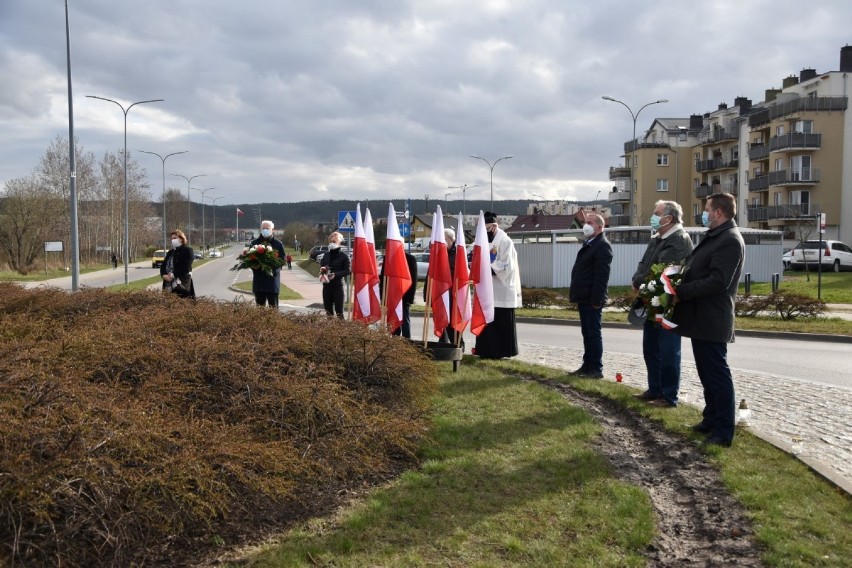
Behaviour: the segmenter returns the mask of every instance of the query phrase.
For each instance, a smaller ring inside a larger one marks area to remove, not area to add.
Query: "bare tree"
[[[11,268],[21,274],[28,274],[34,267],[35,260],[42,254],[45,240],[49,240],[50,228],[45,222],[45,211],[53,207],[54,200],[44,189],[35,175],[24,178],[13,179],[6,182],[2,200],[0,204],[0,248],[6,255]]]

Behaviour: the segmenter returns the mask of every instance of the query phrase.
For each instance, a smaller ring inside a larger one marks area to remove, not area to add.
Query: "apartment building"
[[[714,111],[684,119],[656,119],[642,139],[625,144],[625,166],[610,167],[610,178],[615,184],[609,199],[615,212],[612,225],[627,225],[631,161],[633,166],[634,222],[644,225],[657,199],[676,200],[684,209],[687,224],[698,225],[707,195],[725,190],[738,196],[738,224],[744,227],[779,230],[791,241],[802,235],[815,239],[815,215],[826,213],[826,238],[852,242],[852,112],[848,111],[849,76],[852,71],[852,45],[840,49],[840,70],[818,73],[813,69],[803,69],[799,75],[784,78],[781,89],[766,89],[764,101],[756,104],[744,97],[737,97],[730,108],[724,102]]]

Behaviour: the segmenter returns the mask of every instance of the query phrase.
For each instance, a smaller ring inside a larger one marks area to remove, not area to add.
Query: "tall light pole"
[[[68,2],[65,0],[66,42],[67,68],[68,111],[69,117],[69,174],[70,228],[71,270],[71,290],[77,292],[79,283],[79,244],[78,203],[76,185],[76,171],[75,150],[73,108],[70,45],[70,30]]]
[[[465,196],[467,190],[479,186],[477,184],[470,186],[466,184],[461,185],[463,186],[448,186],[448,189],[461,189],[463,194],[463,218],[466,214],[466,201]]]
[[[204,199],[206,192],[215,189],[215,187],[209,187],[211,188],[202,189],[193,188],[191,189],[201,192],[202,217],[202,251],[206,250],[205,249],[205,212]]]
[[[192,179],[199,177],[205,177],[207,174],[200,174],[189,177],[181,174],[171,174],[171,175],[185,179],[187,182],[187,207],[188,211],[187,216],[187,224],[186,228],[187,238],[190,232],[191,222],[191,207],[190,186]]]
[[[215,206],[216,201],[223,198],[223,196],[216,197],[212,197],[210,198],[213,204],[213,247],[215,250],[216,246],[216,204]]]
[[[124,242],[124,255],[123,253],[124,266],[125,286],[129,285],[129,250],[130,246],[129,233],[129,209],[128,190],[127,167],[127,115],[132,107],[141,104],[157,102],[163,102],[165,99],[158,99],[139,101],[130,104],[126,109],[117,101],[103,97],[87,95],[86,98],[92,98],[112,102],[120,107],[124,115]]]
[[[162,196],[163,212],[162,225],[164,244],[164,251],[169,249],[166,213],[166,197],[165,193],[166,189],[165,180],[165,160],[171,156],[189,152],[187,151],[183,151],[171,153],[164,156],[154,152],[140,150],[140,152],[154,155],[161,159],[162,163]]]
[[[494,208],[493,187],[493,171],[495,166],[502,160],[509,159],[513,157],[512,155],[504,156],[498,159],[492,164],[486,159],[482,157],[475,155],[470,155],[470,157],[484,161],[489,166],[490,170],[490,186],[491,212],[494,212]]]
[[[630,145],[631,152],[630,157],[630,172],[629,200],[628,225],[633,225],[634,191],[634,177],[633,173],[635,165],[636,135],[636,125],[639,114],[645,108],[651,105],[670,102],[666,99],[661,99],[644,104],[634,115],[632,110],[628,105],[621,101],[608,96],[602,96],[602,100],[618,103],[624,106],[630,112],[633,122],[633,134]]]

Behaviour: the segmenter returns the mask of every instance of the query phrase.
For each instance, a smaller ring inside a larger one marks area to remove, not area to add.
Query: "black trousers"
[[[269,307],[278,307],[279,295],[278,293],[272,293],[254,292],[256,304],[260,306],[269,305]]]
[[[332,316],[336,314],[339,318],[344,319],[343,310],[344,300],[343,279],[335,279],[328,283],[323,284],[322,294],[324,307],[327,315]]]

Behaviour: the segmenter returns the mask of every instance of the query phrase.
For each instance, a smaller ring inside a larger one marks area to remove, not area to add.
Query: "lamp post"
[[[630,147],[631,151],[630,166],[629,206],[628,217],[628,224],[633,225],[634,189],[634,177],[633,173],[635,165],[636,135],[636,125],[639,114],[645,108],[651,105],[670,102],[666,99],[661,99],[644,104],[634,115],[632,110],[628,105],[621,101],[608,96],[602,96],[602,100],[618,103],[625,107],[630,112],[633,122],[633,135]]]
[[[126,108],[117,101],[103,97],[87,95],[86,97],[112,102],[121,108],[124,115],[124,242],[124,252],[123,256],[124,266],[125,286],[129,285],[129,250],[130,246],[129,235],[129,209],[128,190],[127,167],[127,115],[132,107],[141,104],[157,102],[161,102],[165,99],[157,99],[140,101],[134,102]]]
[[[216,241],[215,237],[216,233],[216,207],[215,202],[224,197],[222,196],[216,197],[210,198],[213,204],[214,209],[213,212],[213,248],[216,249]]]
[[[494,212],[493,185],[493,171],[495,166],[502,160],[509,159],[513,157],[512,155],[504,156],[498,159],[492,164],[486,159],[476,155],[470,155],[470,157],[484,161],[489,166],[490,170],[490,187],[491,211]]]
[[[203,189],[192,188],[192,189],[201,192],[202,217],[202,251],[206,250],[205,249],[205,211],[204,200],[206,192],[215,189],[215,187],[212,187],[201,190]]]
[[[187,216],[187,220],[186,233],[189,234],[190,233],[191,219],[191,205],[190,188],[191,180],[200,177],[205,177],[207,174],[200,174],[189,177],[185,176],[181,174],[170,174],[177,177],[181,177],[187,181],[187,207],[188,211]]]
[[[448,189],[461,189],[463,194],[463,219],[466,214],[466,200],[465,196],[467,190],[479,186],[477,184],[470,186],[466,184],[461,185],[463,186],[448,186]]]
[[[166,189],[165,182],[165,160],[171,156],[186,153],[189,151],[183,151],[171,153],[164,156],[154,152],[140,150],[140,152],[154,155],[161,159],[162,163],[162,191],[163,213],[162,225],[164,242],[164,250],[168,250],[169,247],[166,214],[166,198],[165,193]]]

